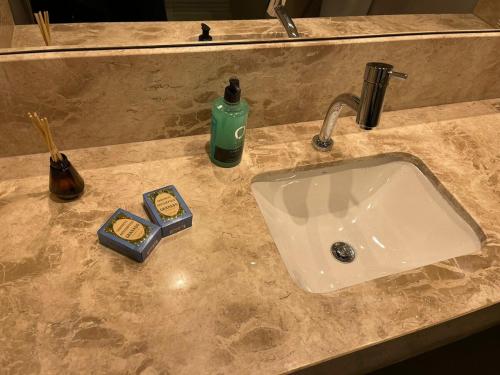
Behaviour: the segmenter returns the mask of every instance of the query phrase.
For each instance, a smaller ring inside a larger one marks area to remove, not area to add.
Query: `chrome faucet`
[[[287,33],[289,38],[296,38],[300,37],[299,33],[292,19],[288,14],[285,7],[286,0],[270,0],[268,4],[267,13],[270,17],[278,18],[281,22]]]
[[[330,151],[333,145],[333,141],[331,137],[337,120],[343,107],[346,105],[356,111],[356,122],[363,130],[371,130],[377,126],[382,113],[385,94],[391,76],[400,79],[407,79],[408,75],[404,73],[394,72],[392,65],[378,62],[371,62],[366,65],[364,76],[364,82],[360,98],[352,94],[345,93],[336,97],[329,108],[323,123],[320,133],[314,136],[312,142],[314,148],[320,151]]]

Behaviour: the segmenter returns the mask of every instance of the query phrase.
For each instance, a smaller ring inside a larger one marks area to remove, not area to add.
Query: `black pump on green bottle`
[[[227,103],[236,104],[240,102],[241,92],[239,80],[238,78],[230,78],[229,83],[229,85],[225,88],[224,99]]]

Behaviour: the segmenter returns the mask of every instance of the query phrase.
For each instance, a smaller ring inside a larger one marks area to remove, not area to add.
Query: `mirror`
[[[496,29],[500,16],[498,6],[494,5],[498,0],[414,0],[410,1],[392,0],[254,0],[250,1],[232,0],[155,0],[128,2],[113,0],[0,0],[0,52],[88,48],[105,48],[180,45],[194,45],[230,43],[319,39],[373,35],[390,35],[443,32],[458,32]],[[48,16],[48,22],[44,22],[44,14]],[[37,24],[34,13],[39,15]]]

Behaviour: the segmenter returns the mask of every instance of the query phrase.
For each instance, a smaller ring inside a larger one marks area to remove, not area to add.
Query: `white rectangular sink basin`
[[[252,190],[282,258],[293,280],[302,288],[312,293],[325,293],[366,281],[431,264],[448,259],[479,251],[484,235],[478,225],[439,183],[426,166],[418,159],[408,154],[397,153],[350,160],[311,169],[267,173],[257,176],[252,183]]]

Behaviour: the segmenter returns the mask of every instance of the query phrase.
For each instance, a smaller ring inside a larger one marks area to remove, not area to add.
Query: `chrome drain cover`
[[[332,244],[331,249],[330,249],[333,256],[339,261],[345,263],[349,263],[353,261],[354,261],[356,254],[355,250],[352,246],[345,242],[336,242]]]

